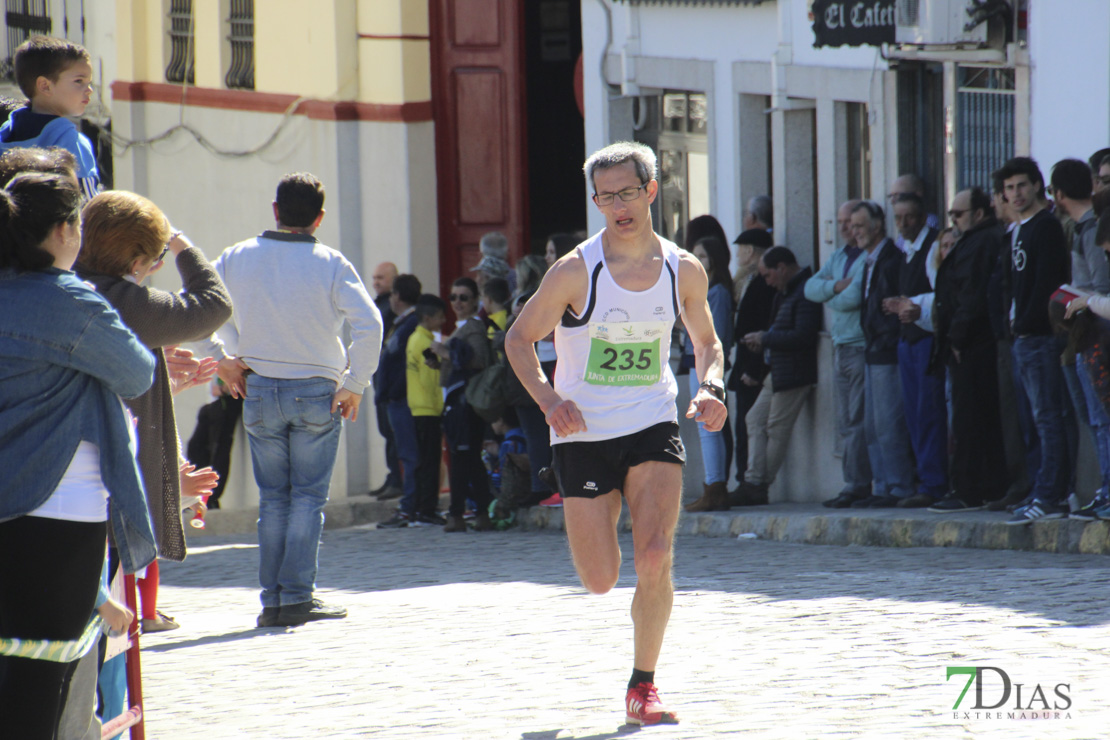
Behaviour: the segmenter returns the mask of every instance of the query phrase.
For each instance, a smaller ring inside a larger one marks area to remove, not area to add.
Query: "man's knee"
[[[658,534],[642,545],[637,545],[635,551],[635,566],[638,578],[642,581],[651,581],[669,575],[671,569],[673,548],[670,538]]]
[[[579,574],[583,587],[592,594],[599,595],[607,593],[616,585],[619,577],[619,562],[614,565],[600,565],[594,564],[584,568],[579,568]]]

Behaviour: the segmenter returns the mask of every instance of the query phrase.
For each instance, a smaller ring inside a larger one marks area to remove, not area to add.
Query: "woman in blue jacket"
[[[730,355],[732,344],[732,318],[734,310],[734,301],[732,291],[732,280],[729,268],[730,252],[722,240],[712,235],[698,240],[694,246],[693,253],[703,265],[707,274],[709,285],[707,297],[716,333],[721,342],[725,358]],[[700,423],[698,427],[704,470],[704,488],[702,497],[687,506],[687,511],[705,511],[728,507],[727,479],[729,462],[728,449],[731,445],[731,439],[724,430],[709,432]],[[683,364],[690,369],[689,378],[691,397],[696,394],[700,382],[694,369],[693,343],[687,335],[684,351]]]
[[[12,656],[11,640],[33,640],[66,643],[82,638],[93,614],[109,530],[128,573],[154,560],[154,538],[132,445],[130,427],[119,397],[137,397],[152,385],[154,357],[135,338],[104,299],[70,272],[80,247],[80,192],[73,178],[39,173],[17,175],[0,193],[0,470],[0,628],[9,646],[0,657],[0,725],[5,735],[33,740],[54,737],[64,700],[63,688],[76,663]]]

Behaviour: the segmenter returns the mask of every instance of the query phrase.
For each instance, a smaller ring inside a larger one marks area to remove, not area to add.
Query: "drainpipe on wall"
[[[640,28],[638,7],[629,5],[625,10],[627,19],[627,34],[620,53],[621,67],[621,94],[626,97],[635,97],[640,95],[640,89],[636,81],[636,60],[640,53],[640,41],[639,32]]]

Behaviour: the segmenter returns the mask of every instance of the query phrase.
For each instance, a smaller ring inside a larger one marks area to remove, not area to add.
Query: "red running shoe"
[[[628,689],[626,696],[626,721],[630,724],[640,725],[669,724],[675,724],[679,722],[677,714],[661,703],[655,685],[651,683],[643,682],[632,688]]]

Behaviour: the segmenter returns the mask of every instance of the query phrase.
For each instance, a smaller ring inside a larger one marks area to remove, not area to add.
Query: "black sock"
[[[634,668],[632,674],[628,687],[630,689],[641,683],[654,683],[654,671],[644,671]]]

